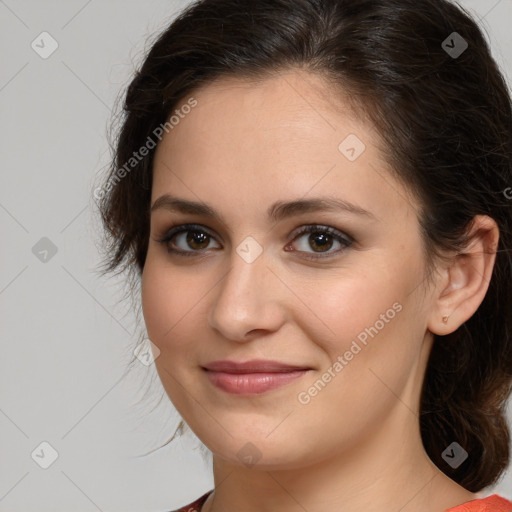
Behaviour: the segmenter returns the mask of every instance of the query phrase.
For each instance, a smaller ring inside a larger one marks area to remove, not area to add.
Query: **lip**
[[[253,360],[245,362],[223,361],[216,361],[208,364],[202,367],[207,377],[211,383],[219,389],[230,394],[241,395],[258,395],[285,385],[299,378],[312,369],[308,367],[286,364],[275,361],[261,360]]]
[[[312,368],[300,365],[292,365],[270,360],[251,360],[244,362],[239,362],[227,360],[222,360],[220,361],[215,361],[204,365],[203,368],[210,371],[241,374],[248,373],[276,373],[289,372],[299,370],[308,370]]]

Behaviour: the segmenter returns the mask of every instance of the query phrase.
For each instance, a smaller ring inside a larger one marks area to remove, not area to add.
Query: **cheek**
[[[397,310],[403,307],[405,284],[398,275],[391,277],[390,270],[376,267],[373,271],[350,272],[339,276],[331,274],[316,279],[315,284],[301,290],[309,311],[307,318],[298,319],[303,330],[310,333],[310,339],[318,340],[329,355],[334,357],[350,349],[350,342],[359,336],[363,342],[366,331],[376,324],[379,331],[387,330],[389,325],[396,322]]]
[[[308,385],[315,388],[305,388],[301,403],[316,402],[308,409],[322,415],[322,404],[329,402],[335,403],[358,415],[358,404],[373,402],[377,399],[385,401],[395,399],[386,386],[398,390],[404,386],[421,346],[422,336],[418,326],[411,325],[416,310],[414,294],[411,294],[411,281],[404,272],[395,267],[374,264],[366,267],[364,271],[347,273],[337,279],[330,275],[323,281],[319,280],[304,296],[308,297],[308,307],[315,313],[300,318],[300,328],[307,333],[307,337],[315,342],[325,356],[321,359],[322,367]],[[325,386],[317,380],[324,378]],[[318,400],[316,394],[323,395]]]
[[[312,324],[311,317],[301,320],[301,327],[327,356],[320,372],[308,385],[315,386],[305,390],[302,403],[310,403],[306,409],[322,415],[322,406],[329,402],[336,403],[347,411],[357,415],[362,404],[373,403],[377,400],[392,401],[396,399],[389,389],[402,390],[409,374],[413,369],[422,343],[421,325],[410,320],[417,316],[415,294],[410,292],[414,284],[410,278],[414,273],[401,272],[395,263],[387,266],[375,264],[366,266],[364,272],[347,273],[338,279],[326,278],[325,282],[319,281],[308,293],[308,303],[317,317]],[[401,261],[404,268],[416,268],[413,261]],[[317,379],[324,377],[325,386]],[[321,394],[322,398],[313,398]]]
[[[141,295],[143,314],[145,323],[149,338],[158,346],[160,345],[160,340],[164,335],[166,330],[170,328],[170,325],[165,326],[163,311],[165,308],[164,304],[168,302],[169,298],[165,292],[165,284],[166,279],[165,275],[159,273],[148,255],[142,276],[141,285]]]
[[[141,287],[141,296],[144,319],[149,337],[161,350],[174,339],[176,334],[186,322],[186,318],[200,301],[201,296],[183,273],[171,271],[169,267],[148,255],[142,276]]]
[[[165,390],[171,400],[180,411],[187,411],[191,405],[187,400],[187,394],[183,392],[183,387],[193,387],[193,381],[190,381],[190,367],[197,365],[194,349],[197,338],[194,332],[193,316],[198,314],[201,299],[204,295],[204,290],[197,290],[190,279],[180,272],[173,272],[164,261],[159,262],[157,258],[148,257],[142,276],[141,285],[141,298],[145,325],[149,339],[157,346],[160,352],[154,363]]]
[[[399,393],[405,386],[416,356],[417,346],[413,343],[407,343],[408,331],[406,317],[406,306],[398,294],[384,289],[378,294],[374,281],[372,294],[364,286],[356,289],[349,284],[339,292],[337,299],[324,304],[323,318],[335,334],[312,332],[311,326],[302,329],[309,329],[309,335],[319,346],[326,357],[322,359],[322,367],[304,385],[296,397],[297,409],[307,416],[309,422],[313,418],[320,429],[332,431],[333,435],[348,436],[355,430],[371,429],[375,422],[383,418],[397,401],[392,389]],[[344,300],[350,290],[354,291],[352,302]]]

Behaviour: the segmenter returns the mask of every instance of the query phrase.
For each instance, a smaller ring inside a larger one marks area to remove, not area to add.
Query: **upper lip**
[[[230,373],[258,373],[287,372],[295,370],[305,370],[312,369],[306,366],[286,364],[281,362],[268,360],[251,360],[243,362],[238,362],[226,360],[216,361],[205,364],[203,367],[208,370]]]

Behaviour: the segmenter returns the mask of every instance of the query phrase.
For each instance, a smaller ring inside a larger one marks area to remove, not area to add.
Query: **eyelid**
[[[349,243],[354,242],[354,238],[346,232],[329,225],[311,223],[313,224],[307,224],[300,227],[294,232],[292,240],[293,242],[297,238],[303,234],[307,233],[316,232],[316,231],[328,233],[329,235],[340,238]]]
[[[314,223],[302,225],[292,232],[291,239],[285,247],[288,247],[305,234],[318,232],[325,233],[337,240],[343,247],[333,252],[323,252],[292,251],[303,255],[305,254],[310,256],[300,256],[306,259],[315,260],[319,260],[323,258],[335,257],[343,252],[351,246],[355,241],[354,237],[346,232],[332,226]],[[217,237],[211,230],[202,224],[190,223],[176,223],[165,230],[163,234],[153,239],[160,244],[167,244],[177,235],[191,231],[197,231],[205,233],[211,238],[218,242]],[[167,246],[168,252],[173,254],[187,256],[194,256],[199,257],[208,252],[210,250],[193,250],[171,249]]]
[[[190,223],[176,223],[168,228],[161,234],[155,237],[154,239],[157,243],[168,244],[172,238],[173,238],[177,235],[191,231],[197,231],[205,233],[211,238],[217,241],[217,238],[207,227],[200,224]],[[188,256],[191,255],[198,255],[207,251],[200,251],[176,249],[171,249],[167,248],[168,252],[171,253]]]
[[[287,247],[291,246],[296,240],[309,233],[325,233],[336,240],[343,247],[335,251],[316,252],[302,251],[293,251],[300,254],[302,258],[314,261],[318,261],[324,259],[335,258],[343,253],[352,246],[355,240],[351,235],[331,226],[322,224],[306,224],[297,229],[292,239],[286,246]]]

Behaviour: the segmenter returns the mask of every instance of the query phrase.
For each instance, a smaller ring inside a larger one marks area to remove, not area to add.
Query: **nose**
[[[285,306],[282,294],[286,293],[286,289],[280,280],[268,264],[265,251],[254,261],[248,263],[234,251],[230,261],[230,268],[220,281],[209,313],[209,325],[216,330],[225,338],[233,341],[244,342],[248,341],[257,335],[278,330],[286,320]]]

